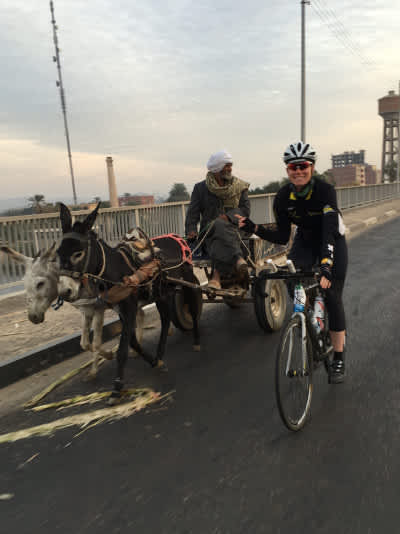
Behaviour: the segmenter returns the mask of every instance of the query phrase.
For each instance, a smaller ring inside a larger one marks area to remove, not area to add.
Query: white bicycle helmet
[[[309,161],[314,164],[315,164],[317,157],[315,151],[310,144],[300,141],[290,144],[285,151],[283,157],[285,164],[298,161]]]

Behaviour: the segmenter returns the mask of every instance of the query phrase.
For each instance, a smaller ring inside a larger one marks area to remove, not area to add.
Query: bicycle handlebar
[[[270,272],[266,270],[261,271],[259,274],[262,278],[269,279],[287,279],[291,280],[308,279],[315,279],[320,275],[319,270],[303,271],[299,270],[294,273],[292,273],[287,270],[283,268],[278,268],[277,272]]]
[[[310,270],[306,271],[302,270],[296,270],[295,266],[291,260],[287,260],[285,267],[281,266],[277,266],[270,258],[267,262],[269,270],[261,271],[263,278],[268,279],[284,279],[289,280],[312,279],[318,279],[320,276],[320,271],[318,267],[314,267]]]

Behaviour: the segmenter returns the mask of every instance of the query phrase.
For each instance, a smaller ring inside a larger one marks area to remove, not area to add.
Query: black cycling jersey
[[[278,192],[274,200],[274,211],[276,224],[259,225],[256,234],[266,240],[276,243],[286,244],[290,238],[291,224],[295,224],[298,228],[297,232],[298,236],[302,241],[319,245],[319,255],[321,259],[326,258],[333,262],[335,254],[335,243],[337,238],[342,235],[339,231],[339,220],[340,212],[337,205],[336,191],[333,186],[319,179],[313,178],[311,189],[304,198],[297,197],[290,183],[282,187]]]
[[[341,216],[337,204],[336,192],[333,186],[318,179],[313,179],[310,190],[305,197],[297,197],[290,183],[279,190],[274,201],[275,224],[259,225],[256,234],[262,238],[275,243],[286,244],[290,238],[291,224],[295,224],[298,228],[288,258],[292,260],[297,268],[306,269],[312,267],[318,261],[324,260],[332,264],[332,286],[325,291],[326,301],[329,317],[330,330],[339,332],[345,330],[346,326],[342,298],[342,294],[347,267],[347,247],[344,232],[344,225],[340,224]],[[289,291],[292,295],[293,287],[289,284]]]

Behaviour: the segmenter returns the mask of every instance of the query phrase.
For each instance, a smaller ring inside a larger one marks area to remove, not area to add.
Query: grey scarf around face
[[[231,176],[227,184],[222,186],[218,184],[215,174],[208,172],[206,178],[206,183],[208,190],[219,198],[223,200],[224,208],[233,209],[238,207],[241,195],[243,191],[249,188],[249,184],[236,177]]]

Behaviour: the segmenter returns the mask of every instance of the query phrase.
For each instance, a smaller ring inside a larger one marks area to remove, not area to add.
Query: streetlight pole
[[[305,94],[306,90],[305,65],[305,8],[306,4],[310,4],[310,0],[301,0],[301,139],[304,143],[306,140],[305,124],[306,102],[306,98]]]
[[[53,2],[54,1],[50,0],[50,8],[52,17],[51,22],[53,26],[53,39],[55,47],[55,56],[53,56],[53,60],[57,63],[58,76],[59,78],[56,83],[60,90],[60,94],[61,104],[63,114],[66,139],[70,171],[72,184],[74,205],[77,205],[77,198],[75,186],[75,182],[72,162],[72,158],[69,135],[66,110],[66,103],[64,90],[62,80],[61,68],[58,43],[57,30],[56,22],[54,16],[54,9]]]

